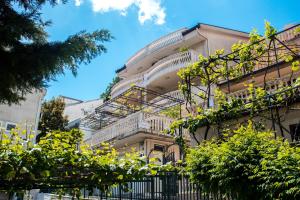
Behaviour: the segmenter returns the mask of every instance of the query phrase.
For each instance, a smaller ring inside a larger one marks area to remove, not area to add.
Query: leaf
[[[50,171],[48,170],[44,170],[41,172],[41,176],[45,177],[49,177],[50,175]]]

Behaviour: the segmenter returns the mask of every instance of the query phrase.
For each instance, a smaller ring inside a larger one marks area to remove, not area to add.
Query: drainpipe
[[[38,106],[37,105],[37,110],[35,120],[35,125],[34,129],[35,133],[35,138],[38,134],[38,127],[39,121],[41,114],[41,108],[43,100],[46,94],[46,90],[44,89],[40,90],[42,91],[42,93],[39,99]]]
[[[210,54],[210,49],[208,43],[209,42],[207,37],[206,37],[200,33],[199,28],[196,29],[198,34],[202,37],[205,38],[206,42],[206,51],[208,57]],[[212,100],[211,98],[209,107],[213,107],[213,98]]]
[[[207,56],[210,55],[210,51],[208,43],[208,38],[201,34],[199,30],[199,28],[196,29],[198,34],[199,35],[204,38],[205,38],[206,42],[206,50]]]

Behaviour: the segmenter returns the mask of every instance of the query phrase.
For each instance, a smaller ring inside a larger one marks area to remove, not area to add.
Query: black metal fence
[[[179,174],[175,172],[165,172],[165,173],[153,176],[146,177],[140,180],[131,181],[124,185],[120,185],[111,189],[109,192],[103,193],[97,190],[94,191],[93,197],[88,197],[90,198],[110,200],[124,199],[128,200],[132,199],[149,200],[211,200],[215,199],[217,200],[226,199],[230,199],[220,194],[212,194],[204,192],[201,188],[192,183],[188,178]]]

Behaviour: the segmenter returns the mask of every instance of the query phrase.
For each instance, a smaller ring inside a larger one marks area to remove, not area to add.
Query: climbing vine
[[[82,142],[82,132],[78,130],[74,129],[70,131],[53,131],[41,138],[37,145],[32,142],[34,135],[25,131],[18,129],[11,130],[10,135],[1,131],[0,150],[0,189],[8,191],[23,190],[27,190],[35,188],[41,189],[46,188],[71,188],[96,187],[102,190],[105,190],[117,183],[125,183],[126,181],[141,177],[147,174],[155,174],[158,170],[162,170],[168,166],[158,166],[151,162],[146,164],[146,158],[140,157],[137,153],[133,152],[120,156],[117,151],[108,144],[103,144],[98,148],[92,149],[87,145]]]
[[[169,133],[173,133],[180,127],[188,129],[193,136],[198,129],[205,126],[203,139],[207,139],[209,130],[212,126],[216,127],[219,136],[232,125],[228,121],[240,118],[246,116],[252,120],[258,116],[268,119],[272,118],[274,124],[277,124],[280,128],[282,136],[286,129],[282,126],[278,108],[287,107],[296,101],[299,95],[299,78],[295,77],[300,67],[299,59],[300,45],[294,42],[287,42],[279,40],[281,32],[277,32],[275,28],[271,26],[269,22],[265,22],[265,33],[264,37],[260,36],[255,30],[250,33],[248,42],[239,42],[232,45],[232,52],[226,55],[224,50],[217,50],[212,54],[207,57],[200,54],[197,61],[180,70],[178,74],[181,80],[179,84],[179,88],[184,95],[186,103],[186,109],[190,112],[184,119],[174,122],[170,127]],[[235,96],[231,94],[231,85],[230,81],[240,81],[246,76],[254,81],[255,74],[256,70],[265,68],[263,85],[257,85],[248,81],[247,86],[247,97]],[[272,86],[268,81],[267,76],[269,71],[269,67],[274,66],[277,71],[277,78],[281,78],[280,69],[280,65],[290,65],[290,76],[287,82],[279,80],[277,89]],[[295,26],[290,28],[295,35],[299,34],[299,27]],[[260,127],[265,124],[253,123]],[[196,137],[193,138],[199,143]],[[219,86],[223,83],[223,87]]]

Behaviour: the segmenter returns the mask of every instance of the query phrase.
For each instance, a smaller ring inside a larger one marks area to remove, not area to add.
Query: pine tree
[[[47,86],[47,82],[54,79],[57,75],[62,74],[67,70],[71,70],[74,75],[76,75],[79,64],[88,64],[93,58],[107,51],[103,43],[110,41],[112,37],[109,31],[104,29],[99,30],[89,33],[82,31],[74,35],[70,36],[64,41],[48,42],[45,27],[50,25],[50,21],[43,21],[40,12],[42,6],[49,2],[53,7],[57,4],[59,0],[0,0],[0,95],[0,103],[17,103],[24,98],[25,94],[36,89],[42,88]],[[65,4],[66,0],[60,1]]]

